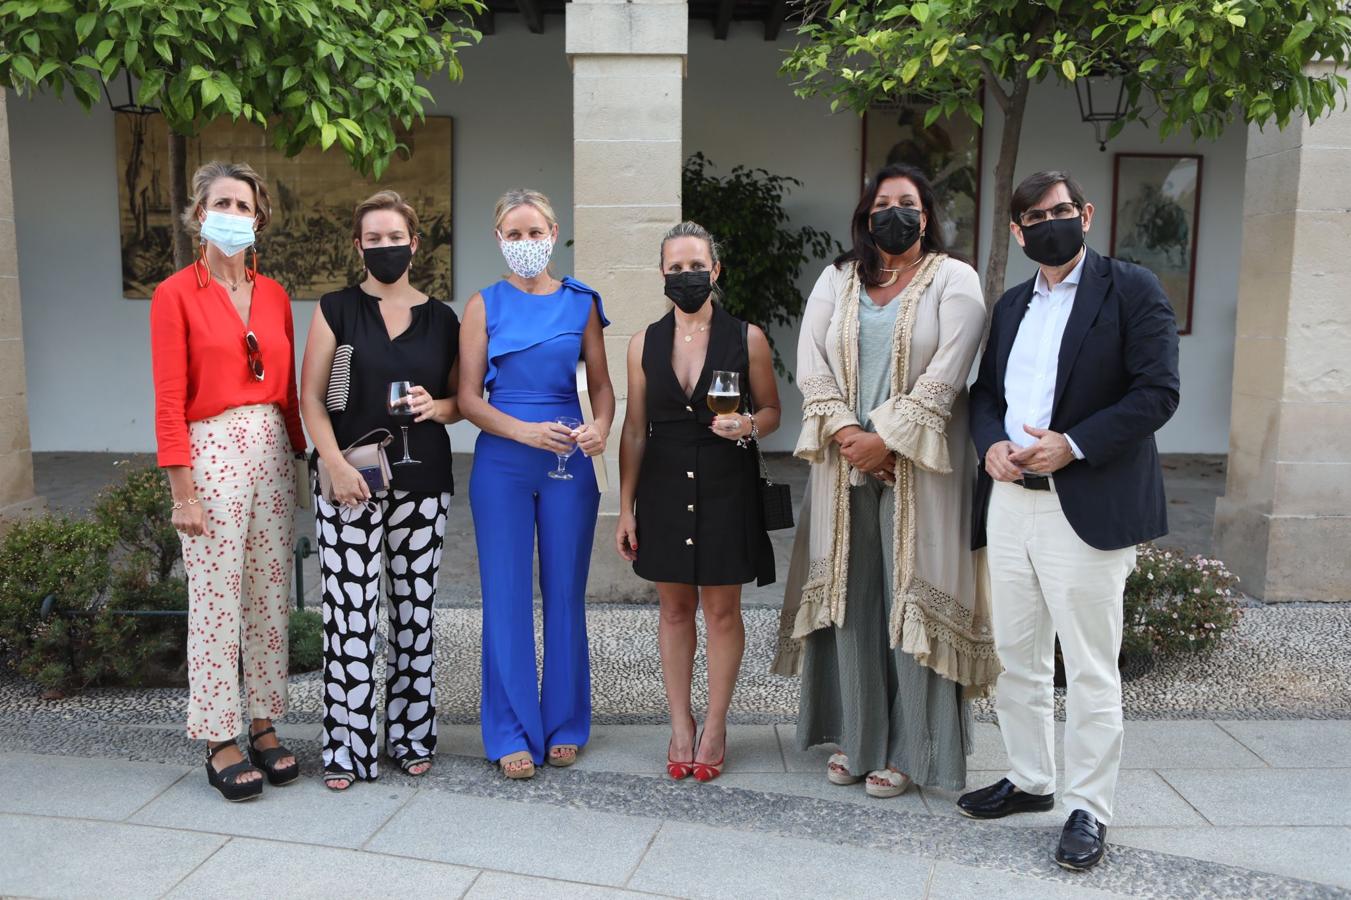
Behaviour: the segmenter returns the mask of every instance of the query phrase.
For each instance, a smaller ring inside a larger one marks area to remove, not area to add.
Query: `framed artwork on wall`
[[[1155,273],[1173,306],[1181,335],[1189,334],[1191,329],[1202,178],[1202,156],[1193,154],[1153,154],[1117,153],[1115,160],[1110,252],[1112,256],[1142,265]]]
[[[930,105],[922,101],[900,100],[872,106],[863,117],[863,152],[862,181],[866,180],[885,165],[899,163],[917,166],[929,176],[940,204],[947,245],[953,253],[976,266],[978,250],[982,141],[982,127],[965,114],[941,116],[926,128],[923,122]]]
[[[413,284],[431,296],[448,302],[452,297],[452,119],[432,116],[397,138],[408,150],[397,153],[379,182],[356,173],[340,149],[308,148],[290,159],[272,145],[267,133],[251,123],[217,120],[187,141],[187,173],[209,160],[247,162],[260,172],[268,188],[272,205],[272,222],[258,238],[259,271],[279,281],[296,300],[315,300],[322,295],[357,281],[362,267],[350,239],[353,207],[379,189],[398,191],[420,215],[421,243],[410,274]],[[147,299],[158,283],[173,272],[170,221],[182,211],[170,209],[166,125],[162,116],[115,113],[123,297]]]

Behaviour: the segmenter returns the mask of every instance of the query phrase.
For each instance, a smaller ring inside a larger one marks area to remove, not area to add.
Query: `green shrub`
[[[324,638],[323,633],[322,616],[316,611],[305,609],[297,609],[290,612],[289,639],[289,672],[294,673],[308,672],[321,668],[323,661]]]
[[[1158,657],[1190,652],[1194,653],[1210,650],[1223,634],[1238,624],[1241,612],[1234,589],[1239,579],[1220,561],[1199,556],[1189,558],[1176,551],[1163,550],[1151,544],[1139,546],[1136,569],[1127,577],[1124,599],[1124,628],[1122,654],[1124,659]]]
[[[151,467],[142,467],[129,471],[122,483],[108,488],[99,494],[93,512],[93,519],[116,537],[120,553],[135,557],[125,561],[138,570],[147,570],[150,574],[147,584],[169,579],[176,569],[181,558],[181,539],[172,524],[172,496],[167,479],[162,470]]]
[[[109,649],[115,646],[130,625],[107,614],[102,602],[110,578],[109,555],[114,539],[111,533],[99,524],[56,517],[45,517],[15,524],[0,542],[0,648],[7,666],[51,690],[71,690],[100,680],[124,668],[122,659],[109,658]],[[54,597],[50,618],[44,620],[40,614],[45,597]]]

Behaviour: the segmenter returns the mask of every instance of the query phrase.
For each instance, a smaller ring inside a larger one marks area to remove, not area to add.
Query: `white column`
[[[578,278],[601,292],[611,324],[606,333],[607,357],[618,400],[615,427],[606,457],[611,489],[603,498],[592,562],[591,596],[620,594],[630,597],[648,590],[618,558],[612,546],[618,503],[617,445],[627,397],[626,351],[630,338],[666,312],[659,262],[660,239],[667,229],[681,220],[682,100],[689,16],[685,0],[585,0],[566,4],[566,46],[574,78],[574,268]]]
[[[1340,107],[1314,125],[1296,119],[1286,131],[1250,129],[1245,183],[1244,232],[1237,320],[1228,475],[1225,495],[1217,500],[1215,525],[1217,553],[1241,576],[1243,590],[1268,600],[1351,600],[1351,357],[1351,257],[1345,242],[1351,231],[1351,112]]]
[[[41,508],[41,499],[35,497],[26,395],[26,384],[12,179],[7,118],[6,92],[0,90],[0,524]]]

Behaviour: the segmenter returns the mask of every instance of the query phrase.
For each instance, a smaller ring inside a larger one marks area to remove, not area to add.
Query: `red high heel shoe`
[[[701,763],[696,761],[692,762],[692,773],[695,780],[701,783],[710,782],[720,776],[725,765],[726,743],[724,738],[723,754],[716,763]],[[696,745],[696,759],[698,748],[702,742],[702,734]]]
[[[668,758],[666,768],[668,776],[674,780],[682,780],[690,776],[694,770],[693,768],[694,764],[693,757],[687,761],[679,761],[672,758],[670,750],[670,742],[668,742]],[[691,715],[691,722],[697,726],[697,724]]]

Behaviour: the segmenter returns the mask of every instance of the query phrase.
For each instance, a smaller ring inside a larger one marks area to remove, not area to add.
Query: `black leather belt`
[[[1050,476],[1026,474],[1022,478],[1014,481],[1014,483],[1028,490],[1039,491],[1051,491],[1051,480]]]

